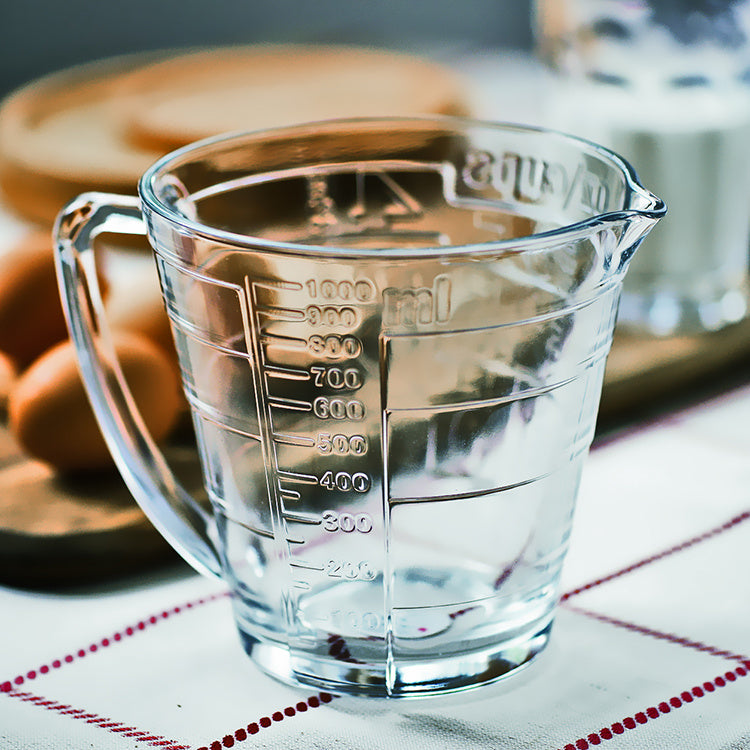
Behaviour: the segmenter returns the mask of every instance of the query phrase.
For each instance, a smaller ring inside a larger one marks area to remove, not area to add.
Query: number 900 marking
[[[351,307],[336,307],[332,306],[322,307],[311,305],[306,308],[305,314],[306,320],[311,326],[343,326],[347,328],[354,328],[357,324],[357,313],[355,309]]]

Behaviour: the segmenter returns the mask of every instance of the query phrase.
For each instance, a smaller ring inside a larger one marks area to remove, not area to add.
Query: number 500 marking
[[[340,434],[318,433],[316,439],[316,448],[322,454],[349,455],[364,455],[367,451],[368,447],[367,438],[363,435],[356,434],[349,436]]]

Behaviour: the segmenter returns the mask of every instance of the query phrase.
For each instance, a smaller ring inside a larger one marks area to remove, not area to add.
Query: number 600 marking
[[[360,401],[355,399],[347,400],[339,398],[329,398],[324,396],[320,396],[313,401],[313,412],[315,416],[321,419],[347,420],[359,421],[365,418],[365,405]]]

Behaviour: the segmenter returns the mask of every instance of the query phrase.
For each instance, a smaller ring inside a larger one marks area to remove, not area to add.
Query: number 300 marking
[[[373,528],[373,521],[370,515],[366,513],[353,514],[346,512],[341,513],[331,510],[327,510],[322,513],[323,521],[323,528],[327,531],[333,533],[340,531],[346,533],[358,532],[361,533],[369,533]]]

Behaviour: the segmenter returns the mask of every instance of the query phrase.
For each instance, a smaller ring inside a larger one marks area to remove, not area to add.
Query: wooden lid
[[[174,148],[210,135],[237,130],[251,130],[328,118],[371,115],[464,114],[462,84],[448,71],[436,64],[386,51],[322,46],[224,47],[180,54],[170,53],[117,58],[72,69],[35,81],[12,94],[0,107],[0,185],[6,203],[28,219],[50,224],[67,201],[88,190],[134,194],[140,174],[156,159]]]

